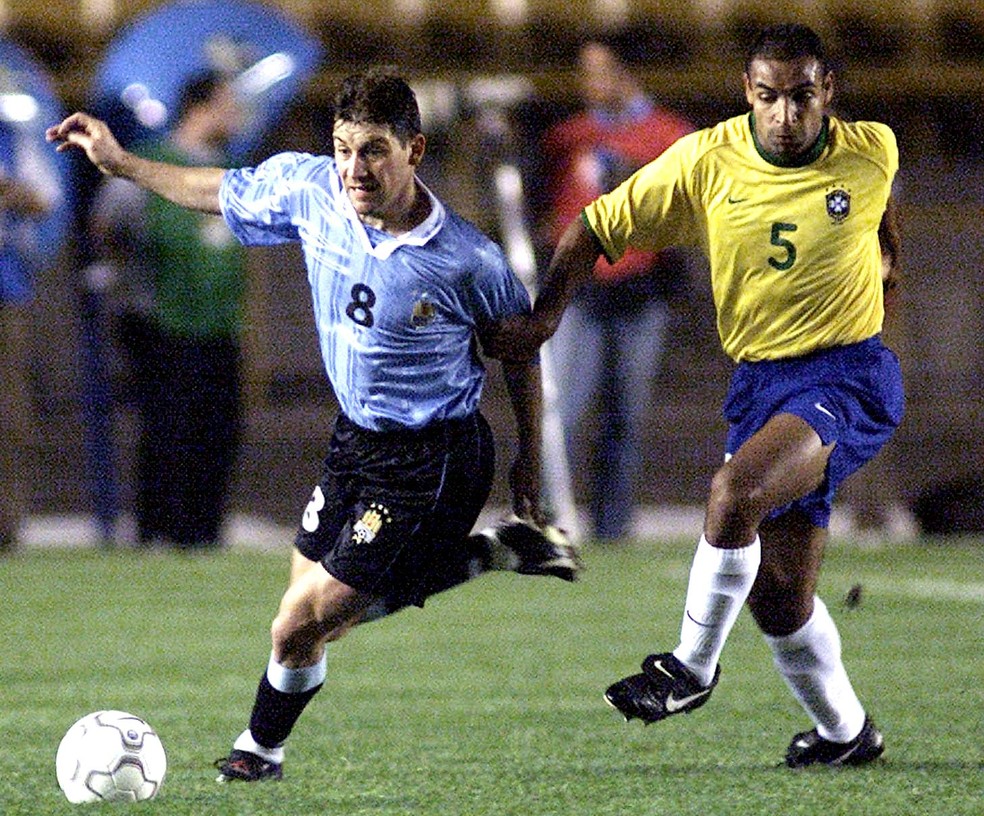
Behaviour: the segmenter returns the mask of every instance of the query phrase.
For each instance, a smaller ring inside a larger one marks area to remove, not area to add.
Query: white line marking
[[[880,593],[906,597],[938,599],[984,603],[984,582],[960,582],[942,579],[916,579],[886,580],[874,579],[861,582],[874,588]]]

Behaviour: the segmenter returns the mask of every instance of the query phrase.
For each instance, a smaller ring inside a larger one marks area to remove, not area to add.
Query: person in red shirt
[[[594,269],[594,280],[579,290],[549,345],[558,378],[560,412],[569,456],[573,457],[575,443],[586,444],[595,452],[591,470],[591,515],[595,540],[618,540],[630,532],[650,388],[663,354],[668,317],[667,299],[680,288],[685,278],[684,259],[678,250],[657,254],[629,250],[614,266],[601,258]],[[553,247],[566,227],[593,199],[613,188],[695,127],[683,117],[653,103],[631,71],[618,37],[584,42],[579,53],[579,78],[585,110],[548,128],[542,140],[548,202],[543,226]],[[584,415],[600,396],[601,415],[597,423],[583,423]],[[595,440],[575,436],[585,427],[597,430]]]

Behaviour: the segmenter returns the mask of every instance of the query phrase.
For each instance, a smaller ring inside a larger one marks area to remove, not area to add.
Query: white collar
[[[389,236],[373,247],[370,241],[365,226],[359,218],[350,200],[343,189],[337,170],[333,175],[333,190],[336,200],[340,200],[343,212],[357,227],[357,233],[360,237],[365,252],[381,260],[386,260],[395,250],[404,245],[421,246],[427,243],[440,229],[446,218],[446,211],[442,203],[424,183],[415,175],[414,180],[428,197],[431,205],[429,214],[423,221],[412,229],[398,236]]]

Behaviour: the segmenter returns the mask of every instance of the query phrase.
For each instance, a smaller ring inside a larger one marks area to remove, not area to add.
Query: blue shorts
[[[800,357],[783,360],[741,363],[734,372],[724,406],[724,415],[729,424],[726,450],[731,456],[774,415],[788,413],[803,418],[817,433],[825,446],[836,442],[827,465],[825,480],[818,489],[788,505],[772,510],[768,517],[773,518],[795,508],[805,512],[811,523],[819,527],[828,527],[834,493],[841,482],[872,458],[890,437],[901,420],[904,409],[901,369],[896,355],[875,336],[859,343],[826,349]]]

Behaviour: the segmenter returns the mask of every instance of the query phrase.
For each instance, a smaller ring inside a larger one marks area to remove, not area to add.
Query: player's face
[[[744,78],[745,94],[755,116],[755,134],[760,146],[780,158],[793,159],[809,150],[815,142],[823,126],[823,115],[833,95],[833,75],[829,72],[825,74],[816,58],[806,57],[789,61],[758,59],[752,61]]]
[[[372,124],[356,124],[339,120],[335,124],[333,134],[334,154],[341,182],[360,219],[372,226],[385,229],[387,224],[401,222],[413,206],[415,199],[415,175],[424,151],[424,137],[418,134],[403,146],[389,126]]]

